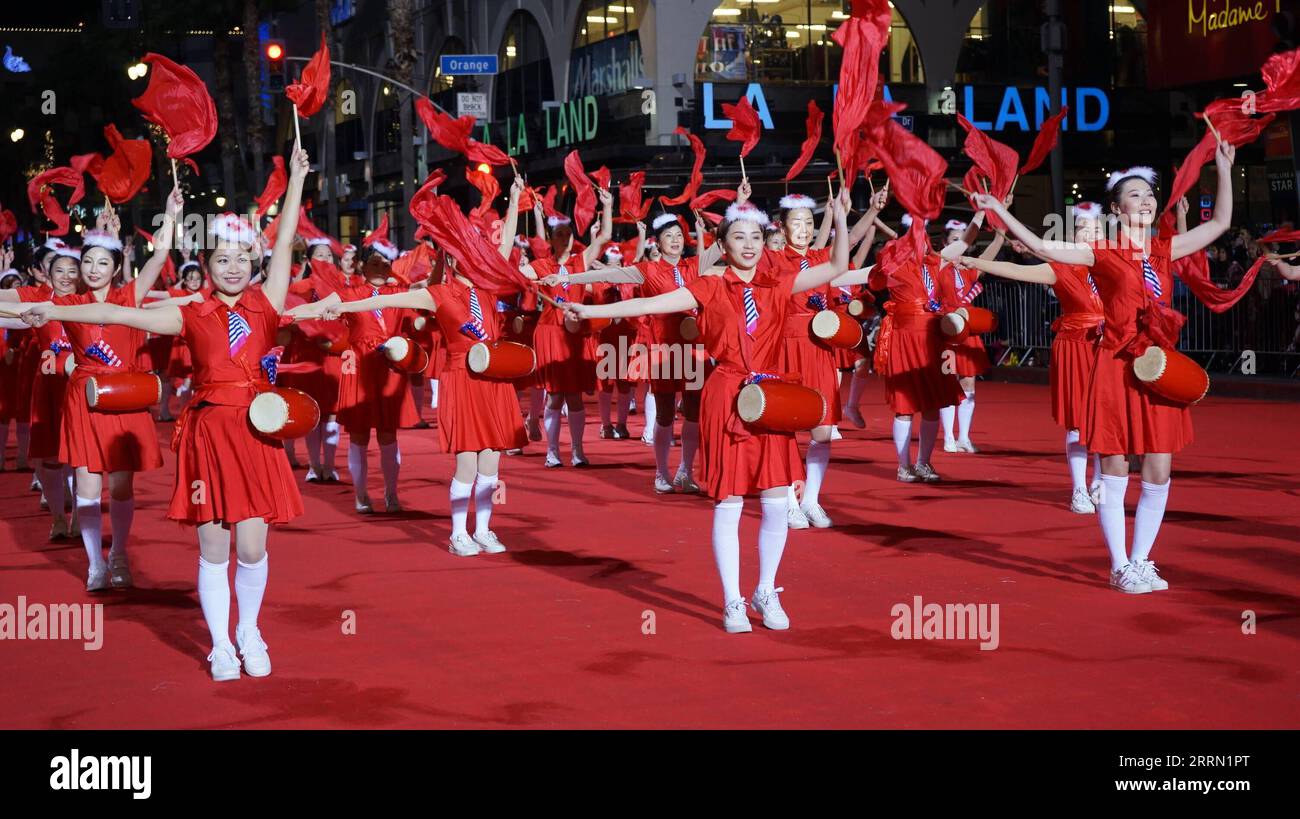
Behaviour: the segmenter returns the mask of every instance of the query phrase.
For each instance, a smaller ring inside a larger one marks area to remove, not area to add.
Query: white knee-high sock
[[[230,593],[228,575],[228,563],[210,563],[200,555],[197,582],[198,595],[203,615],[209,629],[214,648],[230,643],[229,630]]]
[[[808,446],[806,458],[806,473],[805,487],[802,500],[802,505],[811,506],[819,504],[819,494],[827,471],[831,453],[831,443],[813,440]]]
[[[1132,551],[1132,560],[1136,562],[1148,559],[1162,522],[1165,512],[1171,480],[1163,484],[1155,484],[1141,481],[1141,492],[1135,511]]]
[[[66,485],[63,479],[63,467],[47,468],[43,466],[39,466],[41,481],[51,514],[56,519],[62,519],[65,514],[65,497]]]
[[[762,515],[758,542],[759,560],[759,577],[757,591],[771,591],[775,585],[776,575],[785,546],[788,533],[788,499],[784,497],[762,497],[761,502]]]
[[[682,444],[681,461],[678,472],[682,474],[691,474],[695,455],[698,449],[699,439],[699,421],[683,421],[681,437]],[[669,428],[667,437],[671,440],[671,428]]]
[[[671,479],[669,471],[669,455],[672,439],[672,426],[661,426],[656,423],[654,427],[653,446],[656,462],[657,474],[667,480]]]
[[[126,500],[118,500],[110,498],[109,506],[110,520],[112,531],[112,545],[109,556],[124,554],[127,546],[134,515],[135,505],[134,498]]]
[[[1101,465],[1101,458],[1099,453],[1093,453],[1091,458],[1092,462],[1092,480],[1090,486],[1100,484],[1102,476]]]
[[[326,421],[324,424],[321,445],[321,460],[320,465],[328,472],[332,472],[335,468],[337,447],[340,435],[340,428],[337,421]]]
[[[470,499],[473,493],[474,483],[462,483],[453,477],[450,483],[449,492],[450,506],[453,530],[453,536],[461,534],[468,534],[466,526]]]
[[[939,410],[940,419],[942,423],[945,442],[950,442],[955,441],[954,432],[954,425],[956,410],[956,406],[946,406]]]
[[[547,406],[544,412],[544,422],[549,454],[558,460],[559,454],[561,422],[561,411],[557,408],[553,409]]]
[[[716,564],[724,594],[724,605],[740,598],[739,573],[739,527],[744,499],[731,501],[724,501],[715,505],[712,529],[712,545]]]
[[[77,506],[82,540],[89,559],[89,567],[91,571],[103,570],[106,565],[102,547],[102,519],[101,502],[99,497],[89,499],[77,497]]]
[[[386,495],[393,496],[397,495],[399,472],[400,472],[401,456],[398,443],[394,441],[393,443],[380,445],[381,470],[383,474]]]
[[[487,475],[477,473],[474,491],[474,498],[476,522],[476,534],[483,534],[490,530],[490,521],[493,509],[493,497],[497,483],[497,474]]]
[[[350,442],[348,450],[348,467],[354,486],[355,494],[360,497],[368,495],[367,488],[368,466],[366,454],[366,446]]]
[[[1118,476],[1102,475],[1101,501],[1098,507],[1098,518],[1110,556],[1112,572],[1129,562],[1126,546],[1125,497],[1129,480],[1128,475]]]
[[[237,560],[234,583],[239,617],[237,630],[257,628],[257,620],[268,579],[268,555],[264,554],[261,560],[255,563],[247,563],[242,560]]]
[[[634,391],[630,389],[619,393],[617,403],[617,423],[621,426],[625,426],[630,413],[631,403],[634,396]]]
[[[585,430],[585,409],[570,409],[568,417],[568,424],[571,437],[571,448],[574,459],[584,457],[583,441]]]
[[[1081,443],[1079,430],[1068,430],[1065,436],[1066,458],[1074,490],[1086,490],[1086,472],[1088,457],[1087,448]]]
[[[29,445],[30,437],[30,424],[23,422],[16,422],[16,443],[17,459],[19,463],[26,464],[28,460]]]
[[[965,398],[957,408],[958,421],[960,430],[958,439],[962,442],[969,442],[971,426],[975,409],[975,391],[965,391]]]
[[[601,391],[599,389],[597,394],[600,417],[602,426],[608,426],[612,425],[612,403],[613,397],[612,393]]]
[[[430,408],[434,409],[438,409],[439,389],[439,381],[435,379],[429,379],[427,382],[428,386],[428,390],[430,397]]]
[[[322,420],[317,426],[308,431],[305,437],[306,441],[307,454],[309,465],[313,470],[319,469],[321,462],[321,453],[324,421]]]
[[[657,420],[656,399],[653,392],[647,390],[644,402],[645,431],[652,439],[657,433]]]
[[[926,420],[922,418],[919,431],[918,452],[917,464],[929,464],[938,434],[939,426],[939,420]]]
[[[892,427],[892,433],[899,467],[911,467],[910,448],[912,417],[908,416],[903,417],[895,416]]]

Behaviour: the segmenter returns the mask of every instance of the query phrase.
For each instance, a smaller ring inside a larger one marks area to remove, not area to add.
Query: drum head
[[[835,336],[840,328],[840,316],[832,310],[822,310],[813,316],[811,323],[812,331],[818,338],[829,339]]]
[[[384,342],[385,355],[390,361],[397,362],[403,361],[410,354],[410,343],[406,338],[399,336],[395,336]]]
[[[1158,346],[1152,345],[1140,356],[1134,359],[1132,367],[1135,375],[1140,381],[1148,383],[1158,380],[1164,373],[1167,365],[1167,358],[1163,349]]]
[[[854,317],[859,317],[863,315],[867,309],[864,301],[860,299],[854,299],[849,302],[847,309],[847,312]]]
[[[514,334],[519,335],[523,335],[526,325],[523,315],[517,315],[512,320],[511,326]]]
[[[466,364],[469,370],[476,373],[481,373],[489,366],[491,355],[491,351],[489,347],[486,343],[480,342],[473,345],[468,352],[466,356]]]
[[[760,384],[749,384],[742,388],[737,399],[737,411],[742,420],[749,424],[761,418],[766,407],[766,399]]]
[[[699,331],[697,319],[691,315],[683,318],[680,324],[679,333],[684,341],[693,341],[699,337]]]
[[[412,325],[416,331],[423,331],[427,325],[428,319],[423,316],[418,316],[413,320]]]
[[[251,402],[248,410],[250,420],[255,428],[265,434],[273,434],[279,432],[288,423],[289,409],[287,401],[280,395],[272,391],[259,393]]]
[[[955,336],[960,335],[966,326],[966,318],[963,311],[959,311],[946,314],[941,320],[941,329],[944,335],[949,336]]]
[[[70,377],[77,366],[74,355],[69,354],[65,360],[64,365],[64,374]]]
[[[88,406],[92,408],[96,407],[98,402],[98,388],[97,379],[93,376],[86,381],[86,394]]]

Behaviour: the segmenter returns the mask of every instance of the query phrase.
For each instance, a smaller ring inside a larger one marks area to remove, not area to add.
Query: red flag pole
[[[298,107],[295,102],[293,105],[293,119],[295,130],[295,151],[301,147],[301,141],[298,111]]]
[[[747,180],[747,175],[744,163],[744,157],[743,152],[740,156],[740,166],[742,173],[742,180]]]

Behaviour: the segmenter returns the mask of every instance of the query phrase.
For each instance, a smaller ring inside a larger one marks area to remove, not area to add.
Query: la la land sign
[[[548,150],[589,142],[595,138],[599,129],[599,109],[595,95],[588,95],[568,101],[543,104],[539,121],[523,113],[507,118],[504,123],[506,148],[509,155],[518,156],[543,147]],[[540,129],[534,127],[530,142],[530,119],[540,123]]]

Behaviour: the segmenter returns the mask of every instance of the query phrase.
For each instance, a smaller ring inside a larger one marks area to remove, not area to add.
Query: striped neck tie
[[[672,269],[675,285],[680,288],[685,286],[683,278],[681,275],[678,265],[673,265]]]
[[[472,286],[469,290],[469,307],[471,319],[462,326],[461,330],[471,337],[481,341],[486,340],[488,336],[484,323],[482,309],[475,289]]]
[[[959,270],[954,269],[954,273],[955,285],[959,292],[965,288],[964,279],[961,274]]]
[[[745,287],[743,293],[743,300],[746,324],[746,331],[751,337],[755,335],[759,320],[759,313],[753,293],[753,288]]]
[[[922,266],[921,270],[922,274],[922,281],[928,297],[926,309],[930,312],[940,312],[940,306],[935,297],[933,280],[927,267]]]
[[[1162,295],[1162,288],[1159,278],[1148,257],[1143,257],[1142,264],[1143,277],[1147,288],[1151,293],[1154,298],[1159,299]]]
[[[251,335],[251,327],[243,316],[236,312],[228,311],[228,335],[229,353],[232,359],[239,353]]]
[[[87,356],[104,364],[111,367],[121,367],[123,363],[107,342],[101,339],[89,346],[85,352]]]
[[[376,319],[383,326],[383,313],[381,309],[376,308],[372,312]],[[376,287],[372,287],[371,296],[372,298],[377,297],[381,294]]]
[[[1089,272],[1086,277],[1092,294],[1094,298],[1100,300],[1100,296],[1098,288],[1094,279]]]

